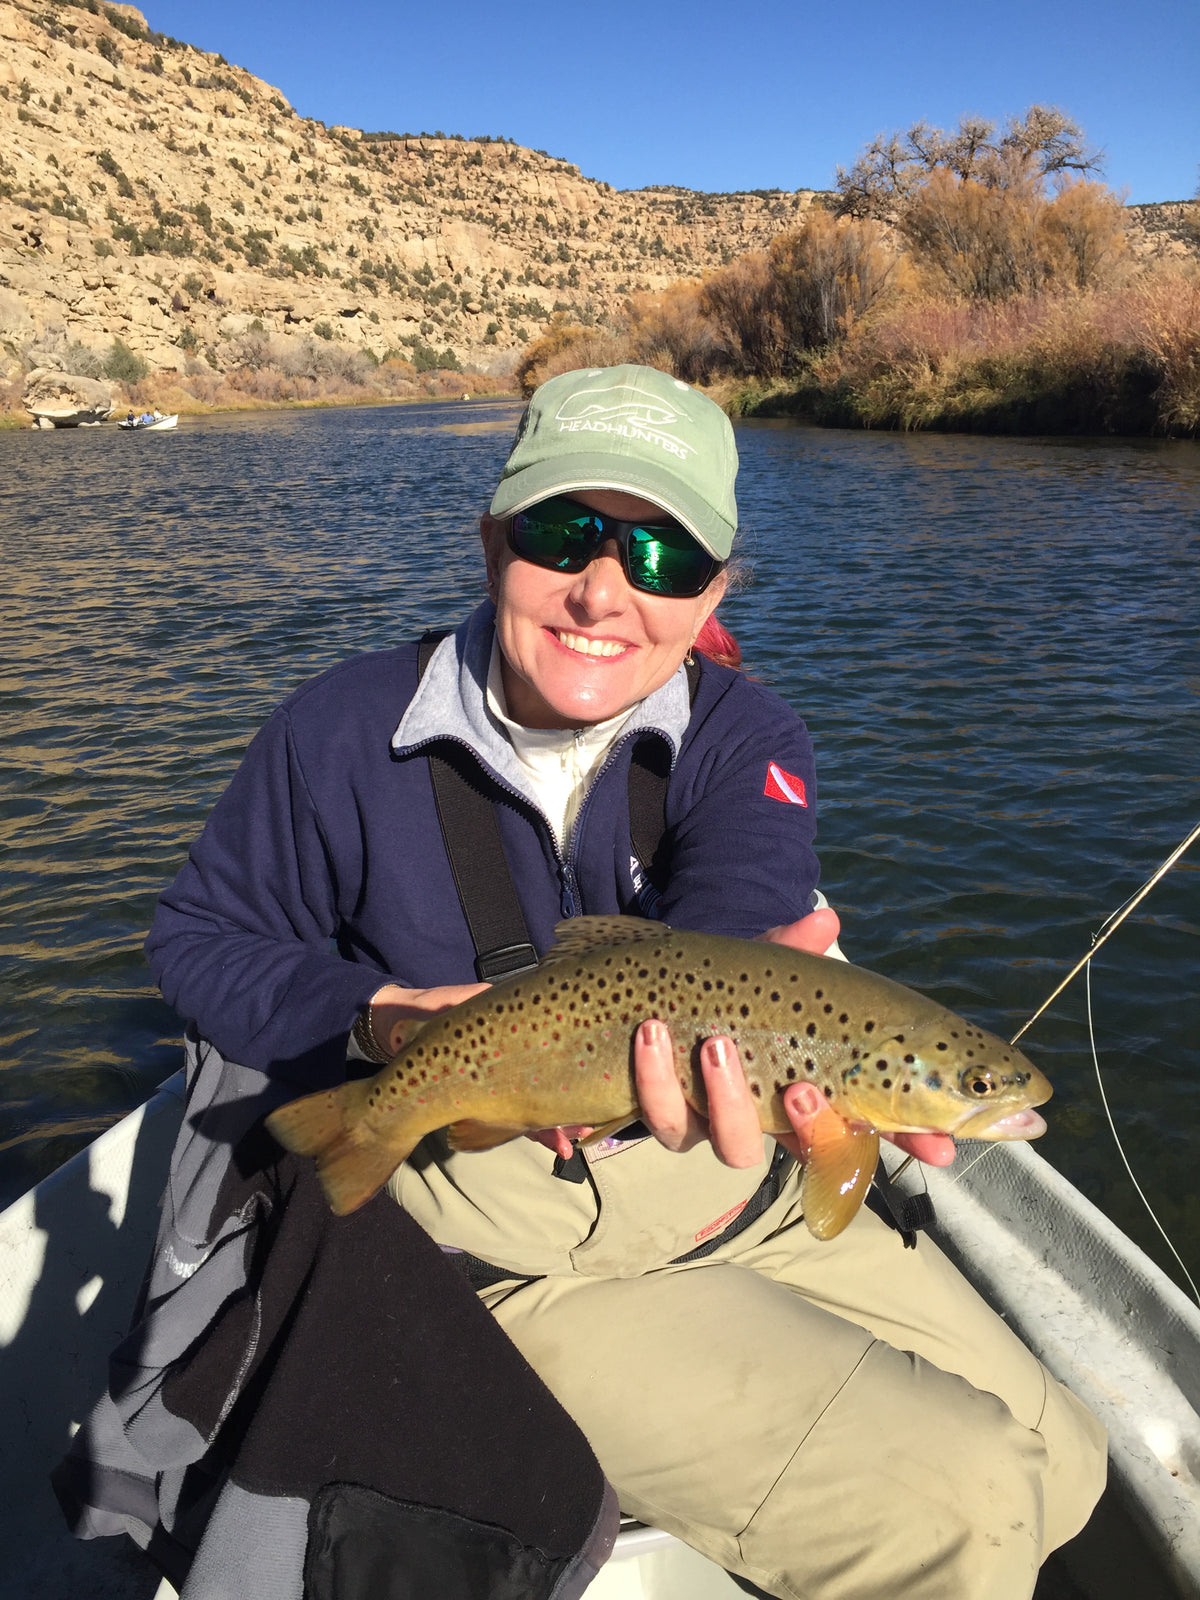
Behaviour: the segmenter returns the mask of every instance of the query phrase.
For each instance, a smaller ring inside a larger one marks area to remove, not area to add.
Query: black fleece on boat
[[[565,1600],[581,1593],[610,1550],[617,1523],[616,1503],[583,1436],[428,1236],[384,1195],[344,1219],[330,1214],[310,1163],[281,1153],[260,1126],[233,1136],[246,1125],[248,1072],[193,1044],[189,1107],[180,1141],[213,1157],[180,1185],[178,1150],[152,1270],[132,1332],[112,1358],[109,1394],[82,1428],[54,1479],[68,1521],[80,1536],[129,1531],[188,1600],[235,1595],[262,1600],[403,1600],[436,1594],[439,1600]],[[189,1324],[207,1298],[211,1320],[201,1329]],[[207,1191],[209,1209],[198,1239],[194,1221]]]

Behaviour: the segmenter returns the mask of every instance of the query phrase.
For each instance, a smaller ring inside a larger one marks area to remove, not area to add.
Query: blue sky
[[[151,27],[222,54],[281,88],[301,114],[370,129],[503,134],[577,163],[586,175],[626,188],[665,182],[705,190],[831,187],[837,162],[848,166],[868,139],[921,118],[948,127],[967,111],[999,120],[1038,101],[1060,106],[1106,151],[1105,178],[1132,201],[1190,198],[1200,178],[1200,8],[1195,0],[1012,1],[1001,7],[935,0],[916,8],[872,0],[816,6],[805,0],[578,4],[578,0],[429,4],[298,0],[152,0],[144,7]]]

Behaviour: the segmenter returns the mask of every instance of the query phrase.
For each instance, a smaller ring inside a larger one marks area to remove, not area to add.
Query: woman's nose
[[[628,590],[628,586],[621,563],[619,549],[615,540],[608,540],[592,560],[580,573],[572,591],[572,598],[592,616],[608,613],[624,604]]]

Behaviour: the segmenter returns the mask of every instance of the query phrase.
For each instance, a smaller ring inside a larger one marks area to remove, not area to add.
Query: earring
[[[695,663],[691,645],[690,644],[684,658],[684,662],[685,666],[693,666]]]

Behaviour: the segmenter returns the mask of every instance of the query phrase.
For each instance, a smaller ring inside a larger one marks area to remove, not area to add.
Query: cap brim
[[[711,507],[684,482],[666,471],[653,469],[635,459],[619,459],[611,453],[581,453],[532,464],[499,483],[489,510],[497,518],[511,516],[544,499],[578,490],[604,490],[631,493],[654,503],[680,523],[710,555],[723,562],[728,559],[736,529],[715,515]]]

